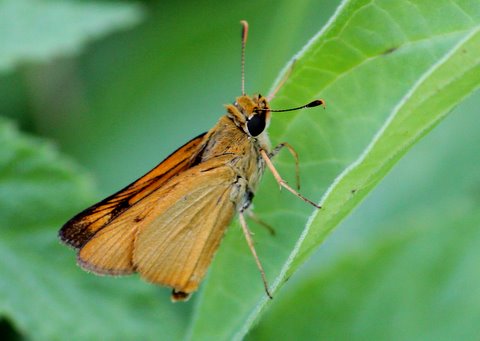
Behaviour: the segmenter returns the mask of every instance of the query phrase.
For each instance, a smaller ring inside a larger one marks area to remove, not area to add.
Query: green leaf
[[[480,100],[478,96],[456,109],[454,114],[413,149],[369,196],[356,212],[348,218],[322,251],[316,254],[301,272],[301,279],[288,284],[277,297],[261,322],[251,333],[250,340],[282,339],[287,340],[299,339],[400,340],[472,340],[478,336],[480,276],[478,269],[480,258],[479,200],[480,156],[476,151],[480,141],[477,122]]]
[[[159,294],[158,289],[135,278],[126,279],[122,281],[97,277],[86,273],[76,266],[74,253],[57,241],[57,233],[62,224],[76,212],[93,201],[91,181],[84,176],[69,162],[65,160],[48,144],[41,140],[21,135],[12,125],[2,119],[0,125],[0,237],[0,316],[12,322],[19,333],[31,339],[48,340],[56,339],[83,340],[93,337],[100,339],[156,339],[161,335],[167,339],[175,339],[182,333],[184,321],[176,315],[184,309],[180,306],[172,307],[165,293]]]
[[[123,3],[85,3],[69,1],[27,0],[2,0],[0,4],[0,72],[10,70],[20,63],[29,62],[44,62],[49,60],[53,57],[70,55],[78,53],[89,41],[100,38],[114,31],[132,26],[141,20],[142,12],[138,5]]]
[[[278,194],[278,187],[268,175],[254,201],[258,214],[276,228],[277,236],[273,238],[262,231],[256,233],[257,250],[272,284],[272,289],[275,293],[323,241],[328,234],[339,224],[410,148],[480,84],[480,4],[476,1],[386,1],[344,1],[330,22],[305,48],[297,57],[293,72],[273,103],[274,108],[292,107],[322,96],[327,102],[327,111],[311,110],[289,115],[279,114],[273,116],[270,132],[274,142],[288,141],[295,146],[300,156],[303,194],[318,201],[322,195],[323,210],[313,212],[306,223],[309,207],[287,193]],[[190,339],[242,339],[270,301],[265,296],[257,269],[241,235],[234,226],[227,235],[198,301],[190,334]],[[276,162],[281,174],[293,174],[293,162],[282,155]]]
[[[404,237],[385,240],[378,244],[368,244],[369,248],[347,254],[328,271],[317,272],[273,304],[271,312],[252,334],[251,340],[311,340],[315,339],[342,340],[448,340],[457,339],[468,340],[475,339],[478,334],[477,322],[480,317],[478,310],[480,281],[478,271],[480,236],[478,223],[480,216],[478,211],[461,210],[440,215],[441,219],[432,220],[431,212],[427,211],[410,217],[410,225],[400,224],[394,226],[400,230],[408,226],[408,230]]]
[[[311,224],[305,232],[300,241],[299,247],[287,273],[292,271],[310,254],[312,250],[347,213],[380,181],[397,161],[407,152],[409,148],[436,125],[456,105],[480,85],[480,58],[477,53],[480,49],[480,25],[468,33],[438,61],[428,69],[392,109],[390,116],[361,156],[347,169],[338,177],[323,201],[324,209],[312,217]]]

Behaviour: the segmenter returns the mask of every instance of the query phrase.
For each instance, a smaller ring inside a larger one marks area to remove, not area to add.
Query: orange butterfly
[[[281,85],[268,98],[258,95],[251,97],[244,94],[244,53],[248,29],[247,21],[242,21],[242,93],[233,104],[226,105],[227,112],[209,132],[199,135],[173,153],[151,171],[125,188],[80,213],[67,222],[59,232],[60,240],[78,250],[77,263],[85,270],[104,275],[125,275],[137,272],[147,281],[173,288],[172,301],[186,300],[192,292],[196,291],[231,220],[237,212],[243,231],[260,271],[267,295],[271,297],[263,268],[257,256],[245,219],[245,214],[252,201],[255,191],[266,166],[272,171],[279,184],[305,201],[318,208],[316,204],[302,196],[284,181],[273,166],[271,159],[284,147],[288,148],[298,162],[296,154],[290,145],[283,143],[272,150],[265,130],[268,126],[271,112],[286,111],[325,105],[324,100],[316,100],[302,107],[283,110],[271,110],[268,103]]]

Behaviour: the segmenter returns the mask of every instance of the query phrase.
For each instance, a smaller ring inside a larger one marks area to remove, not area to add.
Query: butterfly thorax
[[[205,138],[206,143],[200,155],[200,163],[217,158],[221,164],[232,168],[236,175],[231,181],[240,184],[238,191],[233,191],[232,198],[239,206],[245,205],[244,200],[239,200],[238,196],[250,197],[255,191],[263,173],[265,166],[264,161],[260,154],[260,149],[270,152],[270,143],[266,130],[269,120],[268,103],[264,97],[258,95],[253,97],[245,96],[238,97],[235,103],[226,106],[227,112],[207,134]],[[254,120],[257,122],[248,124]],[[256,128],[262,128],[261,132]]]

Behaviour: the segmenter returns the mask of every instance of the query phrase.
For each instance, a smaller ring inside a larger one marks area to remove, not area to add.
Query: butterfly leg
[[[253,211],[249,210],[246,211],[246,212],[249,218],[253,220],[254,222],[268,230],[269,233],[273,236],[276,234],[274,228],[259,218]]]
[[[314,206],[315,207],[320,209],[321,207],[312,201],[308,199],[289,186],[286,181],[282,179],[265,150],[261,149],[260,153],[265,162],[267,166],[270,170],[278,183],[281,187],[283,187],[304,201]]]
[[[269,159],[271,159],[277,155],[284,147],[286,147],[295,160],[295,166],[296,178],[297,190],[301,189],[300,188],[300,184],[299,165],[299,160],[298,155],[294,148],[288,143],[287,142],[283,142],[276,146],[268,155]]]
[[[243,210],[239,212],[239,218],[241,227],[246,238],[247,243],[251,251],[256,262],[258,268],[260,272],[265,289],[267,296],[271,299],[273,298],[269,290],[269,289],[266,277],[265,272],[256,252],[250,230],[249,230],[245,219],[244,212]]]

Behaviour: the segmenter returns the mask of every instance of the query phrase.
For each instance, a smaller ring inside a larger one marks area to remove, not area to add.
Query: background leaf
[[[124,281],[108,278],[101,280],[77,269],[70,250],[58,243],[56,235],[66,216],[72,215],[92,199],[91,182],[84,176],[75,175],[78,171],[67,161],[58,156],[51,146],[42,141],[21,135],[9,124],[2,119],[0,123],[0,140],[2,147],[0,154],[1,181],[0,186],[0,289],[0,313],[13,322],[15,330],[27,337],[38,339],[86,339],[93,335],[101,339],[117,339],[120,335],[129,340],[139,335],[152,339],[161,334],[170,339],[177,338],[183,329],[183,320],[176,315],[183,310],[181,306],[172,307],[166,295],[159,294],[155,288],[132,278]]]
[[[36,62],[49,60],[53,57],[68,55],[79,52],[87,41],[101,37],[120,28],[127,28],[139,22],[141,15],[140,9],[136,4],[118,3],[83,3],[71,1],[24,0],[1,0],[0,5],[0,40],[2,47],[0,51],[0,71],[10,70],[20,62]]]

